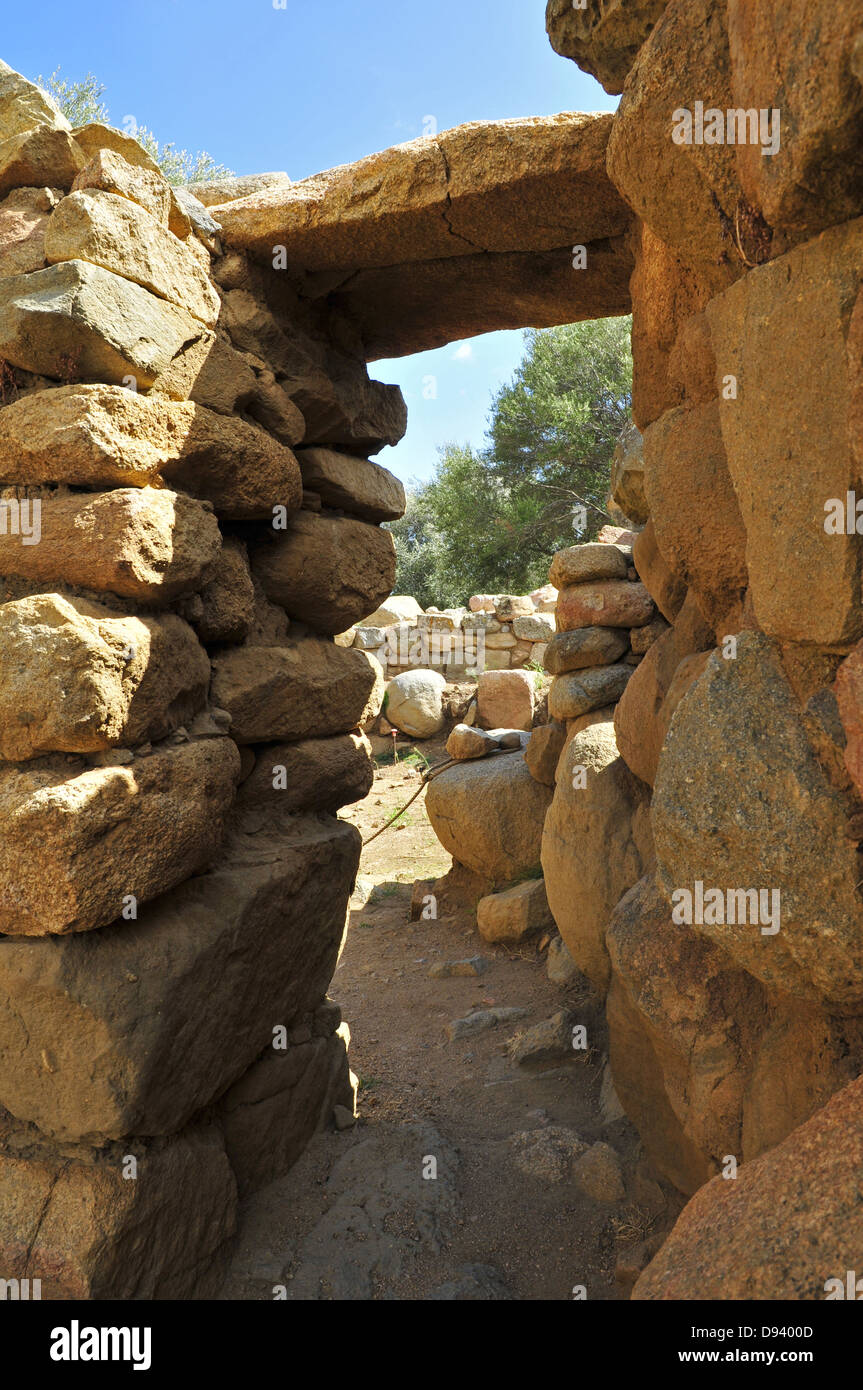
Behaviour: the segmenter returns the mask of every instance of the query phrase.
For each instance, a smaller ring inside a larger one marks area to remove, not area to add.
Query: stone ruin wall
[[[407,417],[399,390],[369,380],[361,348],[348,322],[226,249],[205,206],[171,189],[136,141],[99,125],[73,131],[45,96],[5,67],[0,72],[0,471],[4,523],[0,537],[0,1240],[4,1275],[42,1281],[43,1298],[202,1297],[219,1289],[219,1257],[234,1229],[238,1196],[284,1172],[338,1105],[354,1114],[354,1091],[339,1008],[325,997],[339,952],[359,856],[359,833],[334,814],[372,786],[371,749],[359,726],[381,707],[382,671],[365,653],[337,646],[332,639],[381,603],[394,587],[394,542],[378,523],[403,512],[402,485],[366,456],[403,435]]]
[[[527,595],[471,595],[467,606],[445,609],[434,606],[424,611],[416,599],[408,595],[391,595],[382,607],[336,639],[339,644],[371,652],[379,662],[388,680],[418,667],[441,672],[449,683],[465,679],[472,672],[523,669],[529,664],[542,670],[548,643],[554,634],[557,591],[550,583]]]
[[[612,1074],[619,1097],[657,1167],[693,1201],[634,1291],[637,1298],[823,1298],[826,1280],[854,1268],[861,1235],[858,1185],[863,1145],[863,904],[861,900],[861,551],[853,504],[861,489],[860,405],[863,400],[863,88],[863,4],[781,6],[754,0],[676,0],[588,7],[586,14],[550,0],[547,17],[551,42],[622,96],[608,143],[608,175],[632,211],[633,417],[643,437],[643,525],[634,546],[639,575],[669,626],[632,673],[610,723],[575,733],[561,763],[542,848],[549,898],[571,954],[606,998]],[[744,107],[763,112],[773,152],[764,156],[760,143],[675,143],[671,114],[699,103],[724,113]],[[722,893],[755,888],[779,895],[779,919],[679,921],[671,906],[698,883]],[[613,587],[595,546],[571,554],[613,609]],[[578,630],[579,590],[562,586],[557,626]],[[584,884],[577,867],[606,855],[613,865],[605,879]],[[571,772],[581,764],[594,770],[586,792],[572,791]],[[724,1180],[729,1156],[742,1165],[735,1181]]]
[[[861,487],[863,2],[780,8],[761,0],[674,0],[587,7],[549,0],[551,42],[622,95],[618,112],[593,126],[609,184],[591,166],[595,201],[582,236],[600,267],[579,309],[548,245],[507,246],[427,262],[411,245],[418,293],[397,311],[409,268],[374,264],[346,289],[321,251],[315,299],[243,254],[268,225],[238,235],[247,200],[209,216],[165,187],[132,143],[97,128],[71,134],[39,94],[2,72],[0,194],[17,227],[0,260],[0,458],[7,499],[43,501],[40,545],[0,535],[3,588],[0,940],[0,1245],[21,1276],[42,1277],[47,1296],[200,1295],[232,1226],[237,1193],[285,1167],[334,1104],[352,1105],[342,1029],[325,992],[337,957],[359,844],[334,810],[363,794],[372,773],[361,727],[380,698],[380,672],[361,650],[332,641],[381,604],[393,588],[392,547],[378,523],[397,512],[393,481],[366,456],[405,431],[399,393],[368,381],[364,359],[520,321],[555,322],[509,292],[535,269],[573,318],[624,312],[620,274],[631,272],[635,423],[643,436],[642,497],[617,498],[634,524],[631,557],[616,543],[571,548],[555,559],[558,631],[548,646],[553,723],[533,732],[525,757],[498,760],[540,832],[547,896],[571,955],[605,1001],[614,1088],[658,1169],[692,1201],[635,1288],[636,1298],[812,1298],[859,1255],[859,1174],[863,1148],[863,977],[860,545],[854,503]],[[500,833],[493,795],[465,850],[482,764],[468,762],[429,787],[428,815],[484,888],[515,879],[537,846]],[[697,106],[781,113],[782,139],[767,158],[758,143],[675,143],[671,113]],[[671,904],[698,884],[722,896],[753,889],[780,896],[782,922],[675,921]],[[464,273],[501,275],[487,319],[474,323],[457,294]],[[643,633],[639,663],[619,662],[623,629]],[[123,1253],[144,1229],[148,1253],[131,1274]],[[151,1176],[146,1186],[122,1178],[128,1154]],[[273,766],[288,769],[288,796],[273,789]],[[544,123],[549,148],[569,125]],[[280,1024],[292,1045],[271,1047]]]

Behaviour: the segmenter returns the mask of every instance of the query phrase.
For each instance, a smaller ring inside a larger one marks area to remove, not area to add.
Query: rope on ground
[[[448,759],[444,762],[427,767],[422,776],[420,785],[404,806],[398,809],[390,819],[372,835],[362,842],[363,849],[393,825],[407,810],[423,791],[428,782],[448,768],[460,762],[473,761],[483,761],[488,758],[520,751],[520,744],[518,747],[493,749],[482,758],[466,760]]]

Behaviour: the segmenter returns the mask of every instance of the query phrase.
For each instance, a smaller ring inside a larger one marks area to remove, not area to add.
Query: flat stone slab
[[[630,255],[623,241],[632,216],[606,175],[605,156],[612,115],[566,112],[547,117],[471,123],[384,150],[292,185],[277,185],[213,208],[226,242],[271,266],[274,247],[283,247],[287,268],[307,275],[311,295],[334,295],[359,325],[368,360],[416,352],[495,329],[556,324],[625,313],[629,310]],[[587,248],[583,266],[574,264],[573,247]]]

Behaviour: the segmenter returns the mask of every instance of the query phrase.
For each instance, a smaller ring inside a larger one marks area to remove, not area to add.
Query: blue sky
[[[113,124],[122,126],[127,115],[152,129],[159,139],[193,150],[206,149],[215,159],[241,173],[283,169],[295,180],[422,134],[428,116],[442,129],[471,120],[550,114],[560,110],[611,110],[616,104],[594,80],[551,50],[544,29],[545,0],[286,0],[278,10],[272,0],[144,0],[139,6],[111,0],[42,0],[36,8],[4,3],[0,57],[32,79],[59,68],[68,81],[92,72],[102,81]],[[373,364],[372,375],[401,384],[411,413],[408,434],[396,450],[386,449],[380,459],[404,480],[430,476],[437,458],[437,446],[452,441],[482,444],[491,394],[510,377],[521,356],[521,333],[496,333],[411,358]],[[437,378],[434,399],[424,385],[428,377]]]

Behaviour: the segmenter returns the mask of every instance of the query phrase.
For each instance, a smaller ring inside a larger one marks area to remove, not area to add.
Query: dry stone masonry
[[[863,362],[863,0],[779,6],[768,0],[548,0],[551,43],[621,97],[617,112],[467,125],[292,184],[282,173],[174,190],[134,139],[98,124],[73,131],[46,94],[0,64],[0,1262],[9,1276],[41,1279],[45,1298],[186,1298],[215,1292],[239,1197],[284,1172],[337,1105],[354,1109],[345,1024],[328,994],[359,859],[358,835],[336,812],[369,792],[371,730],[432,737],[449,721],[451,767],[428,784],[427,813],[454,866],[440,887],[476,905],[482,938],[509,944],[557,925],[556,978],[587,977],[607,1019],[611,1055],[603,1103],[616,1093],[656,1169],[689,1200],[665,1247],[631,1257],[636,1299],[835,1298],[863,1245],[863,899],[863,605],[861,597]],[[611,493],[626,522],[553,557],[549,587],[531,596],[474,596],[464,610],[428,610],[393,592],[396,555],[384,525],[404,510],[401,485],[370,456],[403,437],[407,415],[398,389],[369,380],[365,364],[501,327],[544,326],[633,311],[633,421],[615,457]],[[623,1193],[613,1154],[601,1143],[577,1159],[580,1190]],[[481,632],[486,656],[473,683],[456,647]],[[409,649],[434,636],[445,656],[419,664]],[[551,679],[547,709],[535,677],[539,656]],[[574,1019],[564,1010],[548,1026],[564,1034]]]
[[[631,625],[630,650],[639,656],[610,719],[572,734],[545,826],[542,854],[549,900],[574,960],[607,997],[612,1073],[618,1095],[658,1168],[686,1194],[697,1193],[662,1252],[637,1283],[636,1298],[825,1298],[853,1265],[863,1234],[860,1200],[860,1072],[863,1067],[863,906],[861,902],[860,645],[863,627],[856,497],[862,488],[856,406],[861,387],[861,150],[863,4],[778,7],[761,0],[627,0],[580,9],[549,0],[546,19],[553,45],[622,96],[608,138],[607,173],[635,217],[631,231],[635,428],[615,463],[614,496],[637,530],[631,552],[639,583],[584,568],[577,589],[560,588],[559,628],[545,660],[585,638],[589,611],[605,614],[609,632]],[[636,590],[654,602],[656,614],[633,618]],[[585,789],[572,791],[570,771],[586,768]],[[576,565],[589,566],[592,547],[578,547]]]
[[[326,994],[340,948],[359,856],[359,834],[335,814],[371,787],[371,749],[359,726],[381,706],[383,675],[373,658],[331,640],[390,595],[396,570],[392,538],[378,523],[402,514],[403,488],[365,455],[402,436],[406,418],[399,390],[371,382],[350,321],[226,248],[203,204],[170,188],[140,145],[105,126],[72,131],[48,97],[3,64],[0,79],[0,886],[0,1259],[6,1277],[41,1280],[43,1298],[195,1298],[215,1293],[240,1195],[284,1172],[338,1104],[354,1110],[347,1027]],[[242,181],[215,200],[250,192]]]

